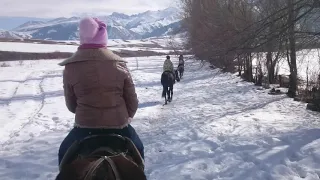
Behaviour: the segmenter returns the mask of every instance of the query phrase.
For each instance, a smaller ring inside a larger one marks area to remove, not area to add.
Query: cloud
[[[38,17],[45,18],[68,17],[83,14],[95,14],[99,15],[104,14],[104,15],[109,14],[113,12],[119,12],[129,14],[140,13],[149,10],[157,10],[172,6],[174,0],[27,0],[29,1],[21,0],[0,0],[0,8],[1,6],[0,16],[17,17]]]

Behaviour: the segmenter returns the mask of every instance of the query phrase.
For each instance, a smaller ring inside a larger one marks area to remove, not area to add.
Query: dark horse
[[[140,180],[145,180],[147,179],[144,173],[144,162],[133,142],[129,139],[119,135],[112,134],[108,135],[96,135],[90,136],[80,141],[76,141],[68,150],[59,167],[60,171],[55,180],[100,180],[104,179],[113,180],[129,180],[133,179]]]
[[[175,72],[175,77],[177,82],[180,82],[179,73],[178,69],[176,69]]]
[[[179,78],[182,79],[184,72],[184,66],[185,65],[179,64],[177,69],[179,73]]]
[[[175,77],[173,73],[168,71],[166,71],[162,73],[161,79],[161,83],[163,87],[162,97],[166,98],[165,99],[165,103],[166,105],[168,101],[170,102],[172,101],[173,93],[173,86],[175,82]]]

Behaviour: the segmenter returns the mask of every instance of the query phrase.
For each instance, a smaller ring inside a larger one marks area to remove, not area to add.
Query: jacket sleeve
[[[64,90],[65,102],[67,107],[70,112],[75,113],[77,105],[77,100],[74,92],[73,87],[72,85],[68,83],[67,75],[68,73],[65,68],[65,70],[63,72],[63,86]]]
[[[170,62],[170,69],[173,73],[174,71],[174,67],[172,62]]]
[[[135,86],[133,82],[132,78],[129,72],[127,72],[126,77],[124,83],[124,92],[123,94],[129,116],[131,118],[133,118],[138,108],[138,98],[135,90]]]
[[[163,66],[163,71],[166,71],[167,64],[166,61],[164,61]]]

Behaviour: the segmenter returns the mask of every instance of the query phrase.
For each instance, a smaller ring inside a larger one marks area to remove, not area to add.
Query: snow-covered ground
[[[174,93],[173,102],[166,106],[162,106],[163,102],[161,95],[162,90],[160,79],[164,57],[137,58],[127,58],[133,76],[140,102],[139,109],[132,124],[136,129],[145,146],[146,166],[146,173],[149,180],[214,180],[295,180],[302,179],[313,180],[320,179],[320,114],[306,110],[306,104],[295,102],[284,95],[274,96],[268,95],[266,90],[261,90],[249,83],[243,82],[236,76],[229,74],[222,74],[205,66],[201,68],[199,64],[190,60],[186,61],[186,71],[183,80],[174,86]],[[57,152],[61,142],[73,124],[73,115],[65,108],[62,85],[62,67],[57,66],[58,60],[49,60],[45,61],[26,61],[21,65],[17,62],[9,62],[12,67],[0,67],[0,78],[0,180],[18,179],[25,180],[35,180],[54,179],[58,171]],[[177,66],[177,57],[173,61]]]
[[[118,39],[112,39],[108,40],[108,48],[115,51],[126,50],[136,51],[140,50],[147,51],[151,51],[167,53],[171,52],[173,50],[168,49],[168,43],[173,40],[170,40],[169,37],[157,38],[137,40],[130,40],[126,41]],[[79,46],[75,45],[71,45],[49,44],[30,43],[16,42],[0,42],[0,51],[6,51],[29,52],[42,53],[49,52],[53,52],[57,51],[62,52],[75,52]],[[174,41],[178,43],[182,43],[180,38],[175,38]],[[79,41],[63,41],[66,42],[74,42],[79,44]]]
[[[320,49],[304,49],[306,50],[301,50],[297,52],[297,61],[298,77],[303,80],[307,81],[307,77],[312,81],[316,81],[318,76],[320,72]],[[278,66],[279,64],[278,74],[284,75],[288,75],[290,74],[290,70],[286,57],[281,57],[280,60]],[[267,72],[265,61],[266,57],[266,53],[263,53],[263,57],[264,61],[262,61],[262,64],[264,72]],[[253,61],[253,63],[256,67],[257,61],[256,56]],[[277,55],[274,55],[274,59],[275,57]]]
[[[137,47],[144,46],[152,44],[157,45],[164,47],[167,47],[169,42],[171,41],[175,41],[177,43],[182,44],[187,35],[181,33],[173,36],[171,36],[155,37],[137,40],[131,40],[113,39],[108,39],[108,46],[115,47],[122,47],[133,46]],[[62,41],[65,42],[71,42],[79,44],[79,41]],[[56,41],[59,42],[61,41]]]
[[[14,42],[0,42],[0,50],[3,51],[7,51],[26,52],[32,52],[39,53],[54,52],[58,51],[61,52],[74,52],[77,50],[78,46],[72,45],[68,45],[50,44],[44,44],[32,43]]]
[[[41,53],[52,52],[57,52],[55,51],[64,52],[74,52],[77,50],[78,46],[74,45],[69,45],[49,44],[42,44],[30,43],[10,42],[0,42],[0,51],[6,51],[27,52]],[[149,47],[143,47],[144,46],[153,45],[155,44],[149,42],[149,44],[140,44],[142,47],[139,47],[139,44],[125,44],[109,45],[108,46],[109,49],[115,51],[125,50],[136,51],[140,50],[145,51],[150,51],[168,53],[172,50],[167,49],[159,47],[155,48]]]

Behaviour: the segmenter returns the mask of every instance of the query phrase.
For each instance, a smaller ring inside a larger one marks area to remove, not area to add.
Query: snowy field
[[[108,40],[108,45],[109,49],[116,51],[124,50],[139,51],[137,50],[149,51],[153,51],[157,52],[168,53],[173,50],[168,49],[168,43],[171,39],[165,38],[150,39],[136,40],[129,40],[127,41],[115,39]],[[60,52],[75,52],[79,45],[71,45],[49,44],[28,43],[18,42],[0,42],[0,51],[6,51],[29,52],[42,53],[59,51]],[[181,38],[175,38],[176,43],[181,43]],[[64,41],[67,42],[74,42],[79,44],[79,41]]]
[[[60,52],[74,52],[77,50],[78,46],[72,45],[67,45],[49,44],[39,44],[35,43],[11,42],[0,42],[0,50],[3,51],[10,51],[23,52],[27,52],[42,53],[59,51]]]
[[[306,81],[308,76],[309,80],[310,82],[310,80],[315,81],[317,78],[318,74],[320,74],[320,49],[306,49],[297,52],[297,63],[298,77],[303,80]],[[290,74],[290,70],[286,57],[281,57],[280,60],[278,64],[279,68],[278,71],[279,75],[288,75]],[[262,60],[263,72],[267,72],[266,62]],[[254,57],[253,64],[255,67],[258,63],[256,57]],[[263,57],[265,61],[266,58],[266,53],[263,53]],[[276,55],[273,55],[274,59]]]
[[[174,86],[174,93],[173,102],[166,106],[162,106],[163,102],[161,95],[162,90],[160,79],[164,57],[149,57],[151,58],[127,58],[133,76],[140,102],[138,111],[132,124],[136,129],[145,146],[146,166],[146,173],[149,180],[297,180],[301,179],[310,180],[320,179],[320,114],[306,110],[306,104],[300,103],[287,98],[283,95],[275,96],[268,95],[266,90],[261,90],[249,83],[243,82],[236,76],[229,74],[222,74],[205,66],[201,68],[199,64],[191,60],[186,61],[186,71],[183,80]],[[73,115],[67,109],[64,102],[62,83],[62,68],[56,64],[61,60],[50,60],[46,61],[26,61],[21,65],[17,62],[8,62],[12,67],[0,67],[0,180],[53,180],[58,172],[57,152],[60,144],[73,124]],[[173,57],[176,66],[178,57]],[[139,67],[135,66],[138,59]]]
[[[185,33],[181,33],[173,36],[169,36],[155,37],[137,40],[131,40],[113,39],[108,39],[108,46],[113,47],[124,47],[133,46],[137,47],[144,46],[152,44],[154,45],[158,45],[163,47],[167,47],[169,42],[173,40],[177,43],[180,44],[182,44],[187,35]],[[71,42],[79,44],[79,41],[63,41],[66,42]]]

